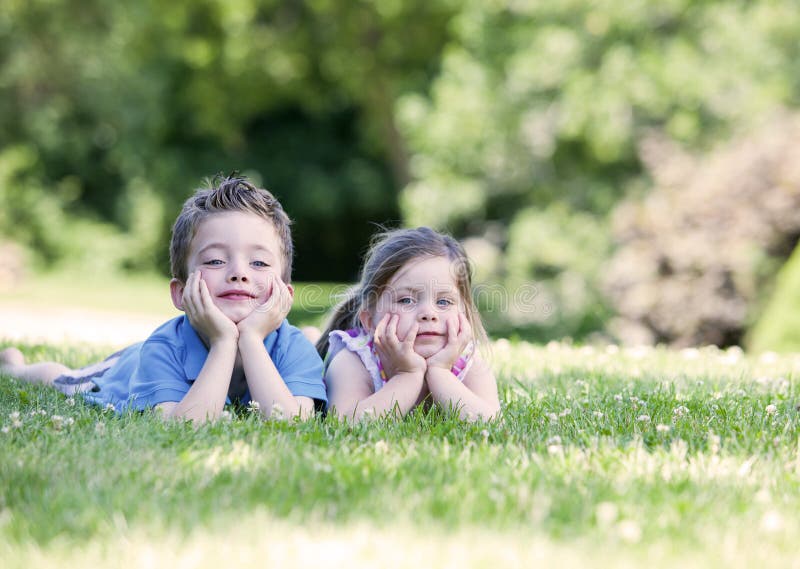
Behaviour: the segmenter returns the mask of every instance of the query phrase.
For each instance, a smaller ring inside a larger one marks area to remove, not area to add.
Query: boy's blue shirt
[[[102,406],[112,403],[118,412],[126,409],[141,410],[166,402],[178,402],[182,400],[199,374],[208,356],[208,351],[185,315],[170,320],[155,330],[147,340],[124,349],[119,355],[119,359],[104,375],[92,379],[100,390],[83,394],[87,400]],[[279,373],[293,395],[310,397],[324,404],[327,400],[323,379],[323,363],[316,350],[301,331],[284,320],[279,328],[265,338],[264,345]],[[251,399],[247,390],[240,401],[246,405]]]

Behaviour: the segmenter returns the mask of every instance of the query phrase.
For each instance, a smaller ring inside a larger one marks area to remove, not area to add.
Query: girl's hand
[[[270,291],[267,299],[263,304],[256,306],[252,312],[237,324],[238,332],[241,337],[247,335],[254,335],[262,340],[279,327],[290,311],[293,301],[293,293],[289,286],[276,276],[271,274],[270,281]]]
[[[419,327],[416,322],[401,341],[397,335],[397,325],[399,321],[399,316],[386,314],[378,324],[373,335],[374,346],[388,379],[400,373],[424,373],[428,367],[425,359],[414,351],[414,343]]]
[[[459,313],[457,317],[450,318],[446,321],[447,331],[447,341],[441,350],[427,358],[427,363],[428,369],[435,368],[441,368],[450,371],[461,353],[472,339],[472,334],[471,327],[467,318],[463,313]]]
[[[221,340],[238,340],[239,332],[235,324],[215,305],[200,271],[195,271],[189,275],[182,296],[184,310],[192,326],[202,338],[208,342],[209,346]]]

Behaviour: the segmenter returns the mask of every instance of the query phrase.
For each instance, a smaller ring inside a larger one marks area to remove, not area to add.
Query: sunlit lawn
[[[558,343],[542,347],[498,341],[491,347],[505,409],[503,421],[468,426],[440,413],[419,414],[404,421],[346,425],[327,419],[300,424],[262,423],[247,414],[196,430],[184,424],[163,424],[149,415],[117,417],[47,390],[0,379],[0,556],[4,567],[108,565],[206,567],[226,565],[305,567],[309,565],[419,567],[584,566],[781,566],[796,564],[800,530],[800,457],[797,410],[800,358],[770,355],[748,358],[736,350],[681,351],[576,348]],[[106,353],[99,349],[67,346],[41,346],[28,352],[36,358],[57,357],[78,366]]]
[[[62,271],[38,274],[11,288],[0,291],[0,312],[4,306],[25,306],[40,310],[69,308],[119,314],[144,315],[169,319],[179,314],[170,301],[169,278],[152,274],[118,274]],[[328,309],[345,289],[345,285],[326,283],[295,283],[295,301],[288,320],[297,325],[320,325]],[[0,322],[0,338],[3,333],[3,324]]]

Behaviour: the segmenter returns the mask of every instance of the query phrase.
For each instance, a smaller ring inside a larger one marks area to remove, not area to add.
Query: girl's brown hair
[[[348,290],[343,299],[333,310],[325,329],[316,345],[318,352],[324,357],[330,344],[328,339],[330,331],[360,328],[359,313],[363,310],[372,310],[395,273],[412,260],[430,257],[445,257],[452,262],[454,277],[469,322],[477,341],[486,340],[486,333],[472,297],[472,267],[463,247],[453,238],[426,227],[420,227],[415,229],[401,229],[384,231],[374,237],[365,259],[358,284]]]

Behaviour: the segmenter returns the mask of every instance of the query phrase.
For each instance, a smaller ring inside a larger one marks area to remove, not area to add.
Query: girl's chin
[[[439,352],[443,347],[443,345],[434,345],[436,346],[428,345],[421,346],[415,346],[414,350],[416,353],[424,358],[427,358]]]

